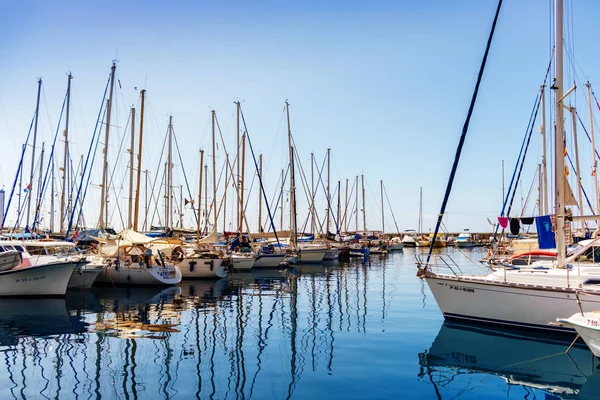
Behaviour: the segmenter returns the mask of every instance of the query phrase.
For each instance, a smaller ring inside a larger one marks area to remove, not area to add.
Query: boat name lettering
[[[32,282],[46,279],[46,275],[40,275],[42,276],[37,276],[25,278],[19,278],[15,279],[16,284],[17,283]]]
[[[587,319],[587,325],[590,326],[595,327],[599,327],[600,325],[600,321],[596,319]]]
[[[449,285],[450,289],[453,290],[461,291],[470,293],[474,293],[476,291],[472,288],[466,287],[453,285]]]
[[[459,362],[465,362],[471,364],[477,364],[477,357],[473,355],[461,353],[459,352],[452,352],[451,355],[452,360]]]

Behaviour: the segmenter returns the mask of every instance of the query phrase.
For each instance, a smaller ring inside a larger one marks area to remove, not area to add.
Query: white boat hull
[[[283,262],[286,255],[277,253],[279,254],[262,254],[257,257],[252,267],[263,268],[271,268],[278,267]]]
[[[175,285],[179,283],[182,278],[180,269],[176,266],[171,265],[161,266],[153,266],[147,268],[138,264],[133,264],[126,266],[121,262],[121,266],[117,269],[112,265],[106,267],[97,277],[96,282],[101,283],[105,283],[119,285],[138,285],[142,286],[149,285]]]
[[[4,271],[0,273],[0,296],[64,296],[66,292],[68,284],[74,269],[83,263],[72,261],[65,261],[63,262],[50,263],[37,266],[31,266]]]
[[[68,285],[68,288],[73,289],[87,289],[91,287],[96,280],[98,276],[103,270],[105,266],[103,265],[96,265],[88,264],[74,270]]]
[[[460,241],[455,241],[455,246],[459,248],[471,248],[476,246],[476,243],[472,242]]]
[[[388,249],[391,251],[395,251],[402,250],[404,247],[404,243],[403,243],[399,242],[401,243],[396,243],[388,245]]]
[[[582,316],[580,312],[573,315],[567,319],[559,319],[559,321],[573,327],[582,338],[595,356],[600,358],[600,314],[596,312],[588,313]]]
[[[251,270],[255,263],[255,258],[253,257],[238,257],[232,256],[231,259],[233,269],[240,271],[247,271]]]
[[[297,256],[298,263],[318,263],[322,262],[327,251],[327,248],[299,248],[297,251],[298,255]]]
[[[340,249],[336,248],[328,248],[326,252],[324,258],[323,256],[323,260],[328,261],[339,259]]]
[[[182,279],[216,279],[225,277],[227,274],[227,270],[223,265],[223,260],[218,258],[213,259],[203,258],[184,258],[178,265],[181,271]]]
[[[572,327],[555,325],[556,318],[567,315],[572,315],[578,311],[578,307],[575,297],[575,290],[571,288],[565,288],[523,284],[512,284],[487,280],[483,278],[458,278],[452,275],[431,275],[425,277],[439,307],[445,318],[459,320],[549,331],[572,332]],[[596,299],[590,297],[582,300],[584,310],[600,309],[600,298]]]

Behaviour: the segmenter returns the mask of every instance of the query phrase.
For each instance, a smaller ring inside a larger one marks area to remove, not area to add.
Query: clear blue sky
[[[423,186],[423,225],[426,231],[434,226],[496,6],[496,0],[431,0],[427,1],[340,1],[120,2],[36,1],[6,2],[1,6],[0,135],[5,147],[0,165],[0,184],[9,192],[35,105],[36,77],[44,78],[39,141],[51,142],[66,88],[66,72],[73,72],[72,152],[86,152],[113,58],[118,60],[117,75],[119,79],[109,154],[111,164],[119,157],[114,186],[121,187],[128,155],[118,152],[131,105],[139,105],[139,89],[146,87],[149,101],[143,168],[155,172],[168,120],[171,114],[193,193],[197,192],[198,149],[210,149],[210,109],[215,108],[230,154],[234,154],[235,100],[241,101],[255,151],[264,153],[266,187],[271,197],[282,169],[287,165],[287,141],[283,105],[289,99],[292,130],[308,177],[311,151],[321,164],[329,146],[332,150],[332,185],[365,174],[368,229],[381,229],[379,181],[384,181],[400,230],[418,227],[419,188]],[[493,219],[500,213],[502,198],[501,164],[504,159],[507,186],[527,123],[550,56],[549,1],[505,1],[445,221],[450,231],[489,229],[486,217]],[[596,50],[598,1],[565,1],[569,18],[567,44],[571,57],[566,79],[594,82],[599,59]],[[541,153],[540,135],[533,136],[530,161],[524,170],[522,197],[526,197]],[[590,145],[579,139],[585,189],[592,194]],[[100,189],[92,188],[85,204],[88,226],[96,222]],[[588,117],[583,85],[572,98],[586,124]],[[255,229],[257,186],[253,186],[248,216]],[[396,230],[386,203],[386,231]],[[175,184],[183,183],[179,160],[176,161]],[[302,226],[308,206],[299,204],[299,222]],[[111,210],[113,226],[122,226],[117,212]],[[100,184],[99,161],[95,168],[93,183]],[[127,184],[118,195],[124,206]],[[320,215],[325,207],[320,193]],[[29,174],[29,162],[26,158],[25,175]],[[231,191],[227,213],[231,214]]]

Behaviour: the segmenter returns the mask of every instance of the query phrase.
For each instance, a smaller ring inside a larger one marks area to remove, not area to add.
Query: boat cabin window
[[[26,251],[25,250],[22,246],[14,246],[15,248],[15,250],[22,252]]]
[[[30,246],[28,251],[30,255],[47,255],[46,249],[43,247],[34,246],[32,247]]]
[[[591,278],[583,282],[583,285],[599,285],[600,283],[600,279],[598,278]]]
[[[59,255],[64,256],[68,253],[69,249],[68,247],[64,246],[55,246],[53,247],[48,247],[47,250],[47,254],[50,255]]]
[[[577,261],[585,261],[596,262],[600,262],[600,247],[596,247],[594,246],[587,250],[579,256],[578,255]]]

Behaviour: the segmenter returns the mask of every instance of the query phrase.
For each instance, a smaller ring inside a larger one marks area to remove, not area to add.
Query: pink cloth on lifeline
[[[500,225],[503,229],[507,228],[507,227],[509,223],[509,218],[507,217],[498,217],[498,221]]]

